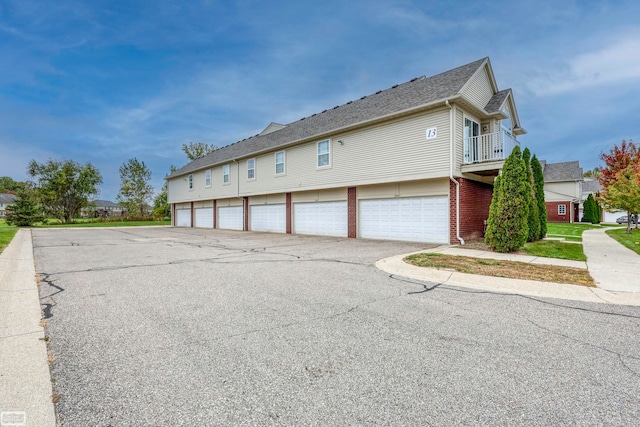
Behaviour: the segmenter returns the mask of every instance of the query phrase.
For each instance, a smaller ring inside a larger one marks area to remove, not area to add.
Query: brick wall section
[[[286,193],[286,234],[292,234],[292,200],[291,193]]]
[[[570,216],[572,213],[572,203],[569,201],[563,201],[559,202],[546,202],[547,216],[547,221],[552,222],[570,222]],[[558,205],[565,204],[565,215],[558,215]]]
[[[174,202],[172,205],[171,203],[171,214],[172,212],[171,218],[171,222],[172,226],[176,226],[176,206]]]
[[[348,238],[357,238],[357,196],[356,187],[350,187],[347,189],[348,203]]]
[[[194,202],[191,202],[191,225],[192,229],[194,227],[195,217]]]
[[[493,186],[491,185],[463,178],[456,179],[460,184],[460,235],[464,240],[468,240],[482,237],[484,232],[484,221],[488,219],[490,206],[493,193]],[[454,183],[450,181],[450,244],[459,244],[456,234],[456,187]]]
[[[244,232],[249,230],[249,198],[245,196],[243,199],[244,222],[243,228]]]
[[[213,227],[214,229],[217,228],[217,200],[213,200]]]

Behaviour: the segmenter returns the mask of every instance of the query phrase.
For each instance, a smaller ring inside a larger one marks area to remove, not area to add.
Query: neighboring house
[[[578,161],[555,163],[548,163],[540,161],[543,168],[544,182],[544,190],[548,221],[553,222],[578,222],[580,218],[580,207],[583,201],[583,171]]]
[[[587,198],[590,193],[595,197],[602,190],[602,186],[596,178],[585,178],[582,187],[582,197],[583,203]],[[622,216],[628,214],[624,211],[617,210],[613,212],[608,212],[603,209],[601,217],[601,221],[604,223],[616,223],[616,219]],[[582,219],[582,203],[580,209],[580,219]]]
[[[84,209],[85,215],[83,216],[100,217],[118,217],[123,215],[123,209],[120,205],[110,201],[104,200],[94,200],[88,208]]]
[[[420,77],[285,125],[272,123],[259,134],[216,150],[191,162],[168,176],[168,195],[174,226],[215,228],[454,244],[483,234],[491,200],[494,180],[514,146],[519,145],[516,136],[527,132],[521,127],[511,89],[499,90],[488,57],[431,77]]]
[[[2,193],[0,195],[0,218],[4,218],[7,214],[7,207],[13,204],[17,198],[14,194]]]

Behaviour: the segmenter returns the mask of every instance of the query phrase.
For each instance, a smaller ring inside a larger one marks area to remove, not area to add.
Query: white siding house
[[[173,226],[216,228],[442,243],[456,243],[481,235],[491,199],[493,181],[511,150],[518,142],[515,137],[526,132],[520,125],[511,90],[498,90],[489,59],[483,59],[431,77],[420,77],[288,124],[271,123],[259,134],[218,149],[183,166],[168,177],[168,199],[172,206]]]

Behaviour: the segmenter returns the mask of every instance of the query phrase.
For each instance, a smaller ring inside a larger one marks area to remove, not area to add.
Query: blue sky
[[[171,165],[181,166],[188,161],[180,148],[182,144],[197,140],[222,146],[261,132],[271,121],[286,123],[421,75],[433,75],[489,55],[500,89],[512,87],[522,125],[529,133],[518,139],[540,158],[552,162],[579,160],[585,170],[600,165],[598,155],[623,139],[640,140],[640,1],[435,1],[391,0],[298,2],[286,1],[222,1],[206,0],[172,1],[0,0],[0,175],[26,180],[26,167],[31,158],[43,163],[50,158],[90,162],[99,168],[104,178],[99,198],[115,200],[120,185],[118,167],[133,156],[145,162],[153,172],[152,184],[159,190]]]

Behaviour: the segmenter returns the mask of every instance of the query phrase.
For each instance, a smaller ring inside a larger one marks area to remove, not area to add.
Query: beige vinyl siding
[[[357,196],[358,200],[373,199],[380,199],[402,197],[421,197],[441,195],[448,195],[449,191],[448,179],[444,178],[439,179],[420,181],[405,182],[357,187]]]
[[[217,200],[216,205],[217,203],[217,207],[243,206],[243,199],[239,198],[229,198],[225,199],[221,199]]]
[[[330,168],[317,168],[317,141],[313,141],[285,149],[285,174],[276,176],[274,151],[256,158],[256,181],[240,181],[240,195],[262,194],[278,192],[289,192],[330,187],[353,186],[376,183],[439,177],[448,175],[449,149],[449,109],[440,109],[435,111],[405,118],[396,121],[333,136],[330,140]],[[438,132],[438,138],[426,140],[426,129],[436,127]],[[246,162],[241,162],[241,172],[246,166]]]
[[[476,107],[482,111],[485,107],[493,95],[492,85],[491,84],[485,68],[484,68],[474,76],[465,89],[462,94],[462,96]]]
[[[273,194],[257,196],[253,196],[249,197],[249,204],[252,205],[278,204],[282,204],[286,203],[286,194],[282,193],[283,194]]]
[[[207,200],[205,201],[200,201],[194,202],[194,209],[205,208],[213,208],[213,200]]]
[[[313,191],[304,191],[300,192],[292,193],[292,203],[317,202],[338,201],[342,201],[347,200],[347,188],[340,188],[338,189],[333,189]]]
[[[205,170],[193,172],[193,189],[189,191],[188,184],[188,174],[174,178],[168,181],[168,199],[169,203],[175,203],[185,201],[195,201],[210,200],[237,196],[238,188],[238,163],[229,162],[229,176],[230,180],[229,184],[223,184],[223,165],[211,168],[212,174],[212,183],[211,187],[205,187]],[[246,176],[246,161],[245,163],[245,178]]]
[[[189,202],[185,203],[176,203],[175,206],[176,209],[190,209],[191,207],[191,203]]]
[[[553,182],[551,183],[545,183],[544,187],[545,199],[546,202],[563,201],[578,199],[580,193],[579,190],[579,186],[577,182]]]
[[[459,176],[461,175],[461,166],[463,161],[464,151],[464,112],[454,105],[454,175]]]

